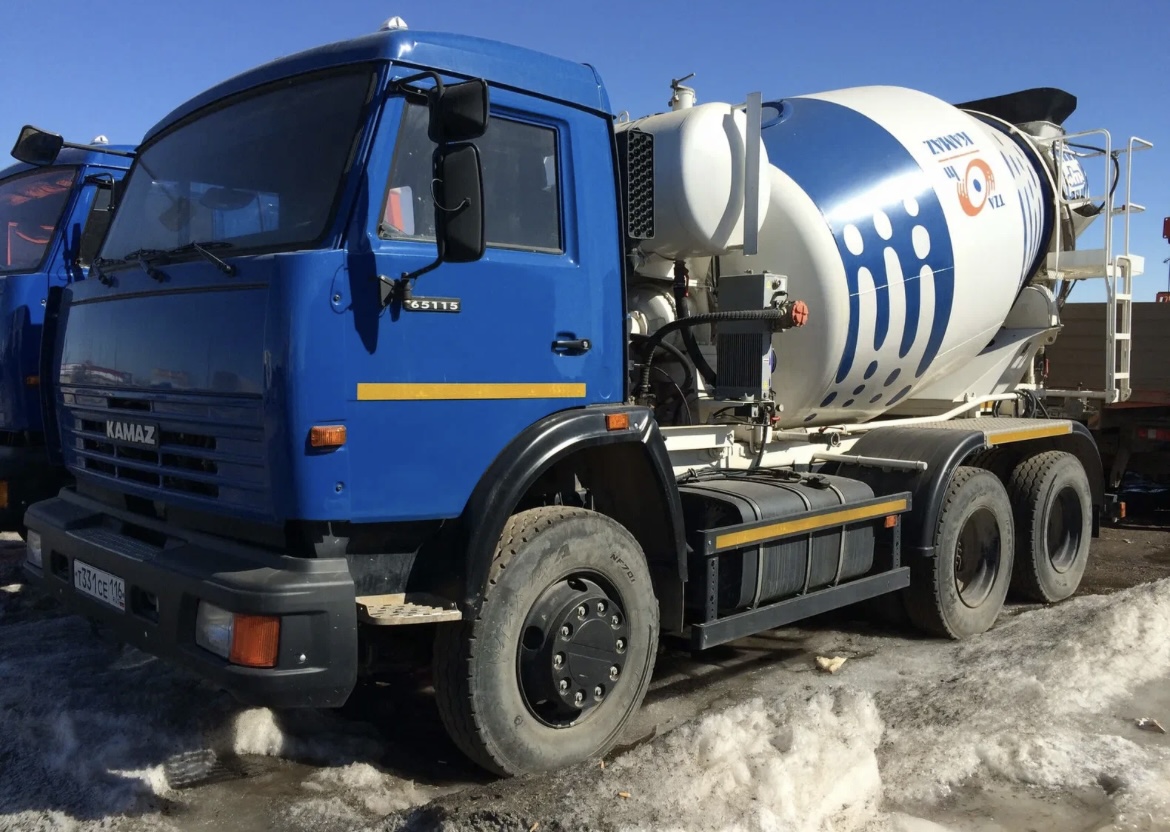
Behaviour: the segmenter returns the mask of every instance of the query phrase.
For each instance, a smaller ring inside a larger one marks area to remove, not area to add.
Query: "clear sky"
[[[1106,127],[1118,144],[1134,134],[1155,142],[1155,149],[1135,156],[1134,201],[1147,206],[1147,213],[1134,219],[1131,249],[1147,258],[1146,275],[1137,281],[1137,300],[1149,300],[1166,287],[1169,246],[1161,237],[1162,218],[1170,215],[1170,0],[1132,0],[1128,3],[1081,0],[982,0],[960,4],[941,0],[722,0],[718,2],[582,2],[355,0],[209,0],[188,3],[163,0],[60,0],[26,4],[7,0],[0,15],[0,51],[10,77],[0,84],[0,145],[7,148],[22,124],[32,123],[83,143],[102,133],[115,142],[137,142],[156,120],[203,89],[249,67],[302,49],[372,31],[388,16],[401,15],[412,29],[439,29],[503,40],[595,65],[607,84],[613,106],[634,116],[666,109],[670,79],[694,72],[699,101],[742,101],[747,92],[759,90],[768,98],[870,84],[902,84],[956,103],[1037,86],[1058,86],[1079,97],[1078,109],[1066,125],[1071,131]],[[1103,296],[1100,285],[1079,286],[1072,299],[1095,300]],[[1094,194],[1101,192],[1102,166],[1090,170]]]

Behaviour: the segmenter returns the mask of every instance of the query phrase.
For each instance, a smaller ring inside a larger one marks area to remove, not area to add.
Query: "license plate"
[[[125,610],[125,585],[123,579],[79,561],[74,560],[73,565],[73,580],[75,588],[79,591],[124,612]]]

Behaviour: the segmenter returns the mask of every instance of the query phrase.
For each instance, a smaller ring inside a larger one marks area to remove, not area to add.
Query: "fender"
[[[544,472],[557,462],[580,450],[622,443],[639,443],[644,449],[669,515],[667,522],[671,538],[663,544],[673,555],[680,583],[686,580],[686,549],[681,500],[663,438],[650,409],[625,404],[588,407],[555,413],[529,426],[507,445],[489,467],[473,491],[462,517],[465,585],[463,606],[472,611],[478,611],[496,547],[508,519],[526,492]],[[629,414],[629,428],[622,430],[607,430],[606,415]]]
[[[934,555],[933,537],[945,493],[955,470],[975,453],[994,446],[989,439],[999,427],[993,418],[977,420],[985,423],[968,429],[953,422],[945,429],[917,426],[878,428],[862,436],[851,450],[850,454],[911,461],[920,460],[927,463],[927,470],[920,472],[889,471],[837,462],[827,463],[822,470],[826,473],[854,478],[867,483],[880,495],[906,490],[911,490],[914,509],[903,520],[903,545],[906,553],[929,558]],[[1090,433],[1083,425],[1073,422],[1061,422],[1070,426],[1069,433],[1059,436],[995,443],[995,447],[1011,450],[1013,445],[1034,452],[1046,450],[1064,450],[1076,455],[1084,467],[1088,477],[1094,504],[1098,508],[1104,504],[1103,477],[1100,458]],[[1034,424],[1043,424],[1043,420],[1035,420]]]

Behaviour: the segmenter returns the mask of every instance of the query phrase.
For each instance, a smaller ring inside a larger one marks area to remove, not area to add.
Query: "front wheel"
[[[454,742],[474,762],[499,775],[517,775],[547,771],[602,755],[616,744],[625,725],[641,704],[650,681],[657,649],[658,608],[642,549],[626,529],[608,517],[583,509],[548,507],[521,512],[509,519],[496,552],[480,611],[476,619],[438,626],[435,644],[434,669],[436,697],[443,722]]]

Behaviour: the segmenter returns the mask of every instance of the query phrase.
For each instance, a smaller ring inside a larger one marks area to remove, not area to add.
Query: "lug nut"
[[[570,637],[572,633],[572,629],[570,625],[564,624],[560,630],[560,635],[566,639]]]
[[[577,609],[577,614],[579,618],[583,619],[587,614],[587,610],[584,605],[580,605]]]
[[[583,703],[585,697],[583,691],[578,691],[575,695],[574,699],[574,703],[579,706]]]
[[[616,649],[619,653],[624,651],[626,647],[625,639],[618,638],[615,644]]]
[[[562,679],[559,684],[559,689],[562,693],[567,691],[569,687],[569,681],[566,679]]]
[[[554,668],[558,669],[562,667],[564,663],[564,655],[559,653],[554,656],[553,663]]]
[[[620,622],[620,617],[615,614],[610,618],[611,625],[615,627],[619,626]]]
[[[599,685],[594,688],[594,696],[598,699],[602,698],[604,694],[604,690],[602,686]]]
[[[609,674],[609,680],[614,681],[619,677],[619,669],[616,665],[610,667]]]
[[[599,601],[596,607],[599,615],[604,615],[606,607],[605,602]]]

